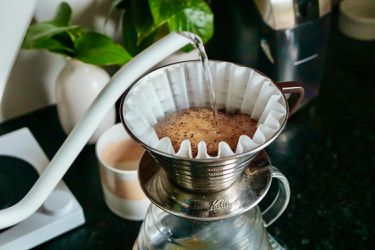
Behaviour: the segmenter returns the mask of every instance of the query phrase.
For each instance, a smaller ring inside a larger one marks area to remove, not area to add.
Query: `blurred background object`
[[[250,1],[242,0],[236,0],[229,3],[222,1],[212,1],[211,5],[215,18],[215,33],[213,39],[208,44],[207,49],[209,58],[231,61],[258,69],[276,81],[299,81],[305,84],[306,93],[305,102],[317,95],[324,70],[324,64],[329,32],[329,16],[333,3],[329,0],[285,0],[281,1],[259,0]]]
[[[213,37],[205,47],[209,58],[233,62],[256,68],[258,67],[258,60],[260,31],[259,26],[261,22],[261,18],[257,14],[257,8],[251,0],[236,0],[228,1],[212,0],[210,5],[214,14],[214,23],[215,31]]]
[[[0,52],[1,57],[0,64],[0,104],[2,103],[3,95],[6,86],[7,80],[16,57],[18,50],[21,45],[22,40],[23,36],[32,17],[35,7],[37,3],[37,0],[26,1],[28,3],[24,3],[20,0],[16,0],[14,1],[0,1],[0,43],[1,41]],[[0,111],[0,122],[3,118],[3,114]]]
[[[277,81],[299,81],[303,83],[305,88],[305,103],[318,95],[321,81],[324,71],[326,50],[328,41],[331,4],[331,0],[307,0],[263,1],[255,0],[263,21],[260,44],[262,49],[260,55],[260,69],[265,73],[269,75]]]
[[[342,33],[352,38],[360,40],[368,41],[375,40],[375,0],[345,0],[340,3],[339,28]]]

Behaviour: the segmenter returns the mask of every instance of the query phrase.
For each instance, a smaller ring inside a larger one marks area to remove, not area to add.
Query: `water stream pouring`
[[[162,60],[187,45],[191,43],[190,39],[177,33],[171,33],[146,49],[121,68],[111,79],[107,85],[95,100],[82,119],[69,135],[38,180],[24,198],[16,204],[0,211],[0,229],[6,228],[21,222],[35,212],[43,203],[67,171],[87,142],[101,121],[110,109],[129,86],[132,83]]]

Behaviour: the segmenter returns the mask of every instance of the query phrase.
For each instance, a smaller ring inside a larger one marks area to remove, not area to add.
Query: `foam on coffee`
[[[187,139],[191,142],[193,156],[196,156],[198,151],[198,145],[200,141],[206,142],[208,155],[215,156],[218,152],[218,144],[222,141],[226,141],[233,151],[235,151],[240,135],[248,135],[251,139],[256,130],[257,121],[253,119],[247,114],[240,113],[239,111],[235,111],[227,112],[223,110],[219,110],[217,117],[218,128],[215,125],[212,109],[204,107],[193,107],[191,108],[179,110],[164,117],[158,121],[154,128],[159,138],[169,137],[176,152],[177,152],[183,140]]]

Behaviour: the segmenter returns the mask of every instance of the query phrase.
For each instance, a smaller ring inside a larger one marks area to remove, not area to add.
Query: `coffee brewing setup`
[[[263,149],[277,137],[284,127],[289,115],[287,101],[282,93],[300,93],[300,99],[291,107],[292,112],[303,97],[301,87],[296,83],[275,83],[255,70],[227,62],[212,61],[208,63],[215,86],[216,106],[228,110],[237,109],[258,121],[256,132],[252,138],[240,135],[235,152],[224,142],[219,142],[217,155],[209,155],[205,142],[199,142],[197,156],[193,156],[189,140],[184,140],[176,153],[168,138],[158,138],[152,126],[166,114],[192,107],[209,107],[209,87],[203,88],[204,76],[200,71],[201,61],[190,61],[177,63],[160,68],[144,76],[128,89],[122,99],[120,113],[123,124],[129,135],[146,149],[139,166],[139,180],[145,194],[153,203],[148,212],[139,234],[136,249],[271,249],[266,228],[276,220],[285,209],[289,201],[290,191],[288,181],[278,169],[272,166],[269,158]],[[278,193],[270,206],[261,213],[257,205],[267,193],[273,179],[278,181]]]
[[[296,82],[275,83],[265,76],[255,70],[226,62],[210,61],[209,65],[217,93],[217,104],[229,108],[238,108],[258,120],[257,130],[253,138],[241,136],[234,153],[225,142],[219,144],[218,155],[214,157],[208,155],[204,143],[199,143],[197,157],[192,157],[190,144],[186,142],[181,144],[180,150],[176,153],[168,140],[156,138],[150,126],[166,113],[193,106],[207,106],[209,102],[208,89],[203,87],[204,76],[201,62],[197,61],[176,63],[144,74],[168,56],[192,42],[193,33],[180,32],[168,35],[152,45],[120,69],[112,78],[68,137],[34,185],[24,198],[16,204],[0,211],[0,228],[6,228],[26,219],[40,207],[66,172],[112,105],[123,95],[120,113],[124,127],[131,136],[146,149],[140,163],[138,174],[141,186],[146,195],[152,201],[133,249],[271,249],[266,228],[280,216],[288,204],[290,193],[288,181],[282,173],[272,165],[264,149],[281,133],[286,124],[289,115],[293,113],[303,98],[303,88]],[[257,205],[265,197],[273,179],[277,180],[278,192],[274,200],[268,208],[261,212]],[[285,93],[299,95],[289,108]]]

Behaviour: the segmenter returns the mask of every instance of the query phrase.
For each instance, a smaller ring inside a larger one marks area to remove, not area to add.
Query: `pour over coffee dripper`
[[[125,94],[120,109],[120,116],[128,133],[149,152],[172,180],[180,186],[193,192],[208,193],[220,191],[232,185],[258,153],[272,142],[282,131],[289,115],[287,101],[283,93],[289,93],[296,92],[300,94],[299,99],[292,105],[291,112],[293,112],[303,96],[303,90],[299,84],[290,82],[276,84],[260,73],[254,70],[228,62],[210,61],[209,65],[219,77],[214,76],[217,95],[223,95],[216,105],[225,109],[235,109],[256,114],[263,129],[256,132],[251,147],[244,142],[242,152],[238,153],[229,152],[219,143],[219,155],[215,157],[198,157],[194,158],[171,153],[164,139],[159,141],[152,137],[154,132],[152,128],[158,119],[169,113],[189,107],[207,107],[208,100],[207,90],[202,89],[203,80],[199,79],[201,62],[197,61],[192,61],[172,64],[149,73],[131,86]],[[256,81],[258,86],[258,94],[250,93],[246,95],[242,89],[240,91],[232,90],[234,88],[244,88],[252,82]],[[236,83],[226,89],[220,89],[222,83],[240,74],[244,75],[235,79]],[[278,110],[272,110],[272,101],[275,96],[280,99],[276,101]],[[265,123],[269,120],[278,120],[267,127]],[[265,101],[263,105],[256,105],[262,97]],[[204,145],[199,144],[198,149],[205,150]],[[245,99],[254,99],[253,104]],[[136,113],[142,114],[138,118]]]
[[[155,85],[156,91],[161,97],[159,101],[167,113],[192,106],[199,107],[194,101],[188,104],[186,100],[195,100],[191,96],[182,101],[184,95],[175,90],[179,89],[179,81],[175,79],[171,81],[171,95],[172,101],[168,100],[157,82],[164,71],[169,73],[163,79],[173,78],[174,71],[181,71],[184,78],[190,80],[190,84],[196,84],[194,75],[199,73],[185,70],[201,65],[199,61],[177,63],[160,68],[146,75],[135,83],[125,92],[120,109],[120,116],[124,126],[130,136],[144,147],[146,151],[141,160],[139,170],[139,178],[141,186],[146,195],[152,202],[133,249],[271,249],[265,227],[273,223],[284,211],[289,201],[290,191],[288,182],[284,175],[272,165],[266,153],[262,150],[267,146],[280,134],[286,123],[288,116],[293,113],[303,97],[303,88],[297,83],[273,83],[270,79],[251,69],[246,69],[254,72],[258,77],[271,83],[273,88],[281,98],[279,102],[285,107],[286,113],[279,119],[280,126],[267,136],[264,142],[252,149],[238,154],[208,158],[202,159],[183,156],[168,151],[168,147],[160,147],[157,142],[148,139],[152,131],[147,127],[148,121],[155,121],[158,116],[137,118],[134,114],[135,110],[141,113],[149,113],[153,110],[161,110],[157,105],[147,105],[142,101],[142,105],[136,106],[136,100],[145,100],[153,95],[143,93]],[[261,213],[257,205],[267,193],[273,178],[277,179],[279,185],[278,194],[270,206]],[[283,93],[299,93],[298,99],[292,104],[289,112],[287,100]],[[225,62],[211,61],[210,66],[214,67],[219,64],[225,63],[233,69],[245,67]],[[185,94],[193,92],[194,87],[188,86]],[[218,77],[216,81],[225,81],[226,77]],[[207,102],[201,101],[202,107],[207,107]],[[170,108],[168,102],[173,103]],[[249,79],[244,79],[246,84]]]

